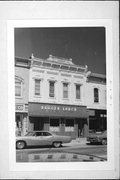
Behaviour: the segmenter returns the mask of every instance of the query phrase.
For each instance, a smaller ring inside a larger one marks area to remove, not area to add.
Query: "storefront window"
[[[54,97],[55,96],[54,92],[55,94],[54,90],[55,86],[54,88],[55,82],[54,81],[50,81],[49,84],[49,97]]]
[[[63,83],[63,98],[68,98],[68,83]]]
[[[65,130],[66,132],[73,131],[74,131],[74,119],[66,119],[65,122]]]
[[[50,131],[59,131],[60,129],[59,122],[60,124],[59,119],[50,119]]]
[[[40,93],[40,80],[39,79],[35,79],[35,95],[38,95],[39,97]]]

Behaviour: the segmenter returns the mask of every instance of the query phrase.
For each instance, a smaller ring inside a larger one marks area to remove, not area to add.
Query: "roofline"
[[[38,61],[40,60],[43,61],[47,62],[45,61],[52,63],[54,63],[54,60],[53,62],[51,58],[55,59],[53,58],[58,59],[62,61],[67,61],[72,63],[70,64],[64,63],[60,63],[56,61],[55,62],[55,63],[62,64],[71,65],[76,66],[74,65],[81,67],[82,68],[86,68],[86,64],[85,66],[77,65],[72,62],[72,58],[66,58],[54,56],[50,54],[48,57],[49,58],[44,59],[42,58],[38,58],[33,55],[33,53],[32,53],[29,59],[32,60],[36,59],[34,60]],[[49,60],[50,57],[51,60]]]
[[[91,73],[91,75],[90,73],[88,77],[94,77],[106,79],[106,75],[97,73]]]
[[[31,65],[31,60],[28,58],[21,57],[15,56],[14,62],[16,67],[28,68],[29,69]]]
[[[21,57],[19,56],[15,56],[15,59],[28,60],[30,61],[30,58]]]

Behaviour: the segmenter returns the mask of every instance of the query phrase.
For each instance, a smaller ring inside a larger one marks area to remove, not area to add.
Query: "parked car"
[[[95,133],[89,134],[88,138],[87,136],[87,141],[89,141],[91,143],[102,143],[103,145],[107,145],[107,131],[103,131],[105,132],[100,132],[96,133],[98,132]]]
[[[28,132],[25,136],[21,136],[20,138],[20,136],[16,137],[16,148],[19,149],[23,149],[28,146],[40,146],[51,145],[55,147],[56,148],[60,147],[62,144],[63,143],[68,143],[72,141],[70,140],[72,140],[70,136],[63,136],[57,135],[54,133],[53,133],[46,131],[35,131],[31,132]]]

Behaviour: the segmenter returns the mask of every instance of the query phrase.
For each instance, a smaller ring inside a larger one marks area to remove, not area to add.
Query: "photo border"
[[[9,165],[10,171],[45,171],[47,168],[47,171],[79,171],[83,170],[90,171],[95,171],[99,170],[103,171],[108,170],[114,170],[115,166],[114,151],[114,114],[113,91],[113,62],[113,46],[112,37],[113,39],[112,32],[112,20],[110,19],[102,19],[90,20],[86,19],[82,20],[65,20],[63,19],[55,20],[51,19],[53,20],[8,20],[7,24],[8,50],[8,108],[9,130]],[[42,163],[34,163],[34,164],[29,162],[25,163],[20,163],[16,162],[16,158],[15,135],[15,98],[14,93],[15,95],[14,80],[14,55],[15,55],[14,51],[15,47],[14,40],[14,28],[24,28],[24,27],[28,28],[37,27],[35,28],[46,27],[100,27],[105,27],[106,31],[106,72],[107,82],[107,131],[108,135],[107,156],[108,161],[104,162],[61,162],[55,163],[57,162]]]

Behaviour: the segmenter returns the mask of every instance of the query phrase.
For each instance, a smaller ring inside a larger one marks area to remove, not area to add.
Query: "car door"
[[[43,132],[36,132],[35,140],[35,144],[33,145],[39,145],[37,146],[41,145],[39,146],[44,145],[43,134]]]
[[[35,143],[36,136],[35,132],[29,132],[24,138],[24,139],[27,144],[28,145],[32,146],[36,144]]]
[[[48,132],[43,132],[43,145],[52,145],[53,141],[54,138],[52,134]]]

